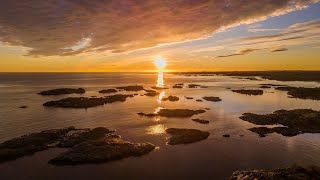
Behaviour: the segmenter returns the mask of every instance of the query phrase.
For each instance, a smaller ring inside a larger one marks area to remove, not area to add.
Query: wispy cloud
[[[93,0],[89,1],[83,0],[46,1],[40,0],[29,1],[25,0],[16,1],[8,0],[2,0],[0,8],[0,41],[16,46],[21,46],[29,48],[28,55],[35,56],[72,55],[91,52],[120,53],[153,47],[158,45],[191,40],[206,37],[226,27],[241,24],[254,22],[271,16],[275,16],[289,12],[294,10],[303,8],[310,3],[316,2],[319,0],[261,0],[257,1],[221,0],[200,0],[196,1],[188,0],[175,0],[171,1],[155,0],[151,1],[131,0],[114,1],[106,0]],[[90,41],[84,38],[90,37]]]

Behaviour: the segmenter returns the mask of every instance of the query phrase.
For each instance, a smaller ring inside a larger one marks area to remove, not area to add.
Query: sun
[[[154,61],[154,63],[157,68],[158,69],[162,69],[166,67],[166,60],[160,56],[157,56]]]

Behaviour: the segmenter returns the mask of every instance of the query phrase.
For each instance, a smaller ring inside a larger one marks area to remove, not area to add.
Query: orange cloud
[[[153,47],[162,44],[189,40],[206,37],[219,30],[232,25],[251,22],[271,16],[282,14],[306,6],[319,0],[261,0],[257,1],[235,0],[174,0],[170,1],[156,0],[147,1],[139,0],[124,0],[120,1],[100,0],[71,0],[57,1],[51,0],[47,1],[39,0],[35,0],[31,1],[25,0],[16,1],[12,0],[2,0],[0,10],[0,41],[16,46],[21,46],[29,48],[27,55],[36,56],[72,55],[91,52],[119,53]]]

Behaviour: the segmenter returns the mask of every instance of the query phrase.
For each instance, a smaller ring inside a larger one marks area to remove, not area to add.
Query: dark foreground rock
[[[114,135],[112,131],[102,127],[91,129],[75,129],[73,126],[68,128],[48,130],[19,137],[0,144],[0,162],[12,160],[23,156],[28,155],[54,147],[67,148],[72,148],[68,151],[61,154],[57,157],[50,160],[48,163],[58,165],[73,165],[87,163],[99,163],[111,161],[126,158],[132,156],[140,156],[148,153],[155,149],[155,146],[149,143],[132,143],[125,141],[118,135]]]
[[[263,95],[263,90],[252,90],[254,89],[250,90],[241,89],[239,90],[232,90],[232,92],[234,92],[247,95]]]
[[[197,122],[203,124],[209,124],[209,121],[208,120],[198,119],[192,119],[192,121]]]
[[[207,101],[217,102],[222,101],[219,97],[207,96],[203,97],[203,99]]]
[[[150,89],[149,92],[148,92],[144,94],[145,96],[154,97],[159,95],[161,93],[151,90],[153,91],[152,93]]]
[[[316,100],[320,100],[320,88],[310,88],[296,87],[282,86],[284,87],[279,87],[275,88],[278,90],[285,91],[289,92],[287,94],[293,98],[308,99]]]
[[[43,91],[37,94],[44,95],[56,95],[71,94],[84,94],[85,92],[86,91],[82,88],[76,88],[78,89],[72,88],[61,88],[57,89],[54,89],[46,91]]]
[[[320,167],[314,166],[313,166],[306,168],[295,165],[292,166],[288,168],[287,168],[271,170],[260,170],[242,171],[238,171],[234,172],[230,178],[230,180],[256,180],[254,179],[261,180],[310,180],[314,180],[319,179],[320,175]]]
[[[141,156],[146,154],[154,150],[155,146],[149,143],[131,143],[127,141],[122,140],[120,136],[114,135],[109,135],[99,139],[86,141],[74,146],[72,149],[62,154],[57,157],[50,160],[48,164],[61,165],[72,165],[94,163],[102,163],[110,161],[118,160],[129,157],[136,156]]]
[[[115,89],[103,89],[105,90],[100,90],[99,93],[114,93],[119,92]]]
[[[168,96],[168,97],[161,99],[164,101],[171,101],[172,102],[179,101],[179,98],[176,96]]]
[[[150,88],[157,90],[161,90],[170,89],[167,87],[163,87],[153,86]]]
[[[277,127],[269,128],[267,127],[259,127],[248,129],[251,131],[257,133],[262,137],[263,137],[267,134],[275,132],[281,134],[285,136],[294,136],[303,133],[320,133],[320,111],[316,111],[309,109],[298,109],[294,110],[278,110],[271,114],[262,115],[250,113],[244,113],[240,118],[240,119],[259,125],[276,125],[280,124],[286,127]]]
[[[191,117],[191,116],[207,112],[204,110],[198,110],[182,109],[161,109],[158,113],[159,116],[168,117]]]
[[[139,85],[134,85],[130,86],[126,86],[120,87],[115,88],[118,89],[126,91],[140,91],[145,90],[143,86]]]
[[[45,150],[51,147],[51,144],[53,144],[57,142],[61,139],[70,131],[75,129],[74,127],[71,127],[63,129],[58,129],[46,130],[39,133],[34,133],[26,135],[4,142],[0,144],[0,163],[3,162],[15,159],[26,155],[30,155],[36,152]]]
[[[45,106],[50,107],[54,107],[73,108],[86,108],[93,107],[110,103],[118,102],[122,102],[126,101],[126,99],[130,97],[135,97],[132,95],[122,95],[118,94],[120,95],[114,95],[103,97],[97,98],[91,97],[93,98],[85,97],[71,97],[55,101],[50,101],[43,104]]]
[[[172,128],[168,128],[170,129],[166,129],[166,132],[170,134],[171,134],[171,138],[169,139],[168,144],[172,145],[183,144],[187,144],[192,143],[206,139],[207,139],[210,134],[209,132],[202,131],[194,129],[184,129]]]

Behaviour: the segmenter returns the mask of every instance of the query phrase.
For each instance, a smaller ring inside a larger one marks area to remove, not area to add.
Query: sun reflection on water
[[[163,72],[162,71],[158,71],[157,83],[157,87],[164,87],[164,83]]]
[[[166,129],[167,129],[166,126],[165,126],[161,124],[157,124],[159,125],[155,125],[148,127],[147,132],[148,134],[157,135],[164,134]]]

